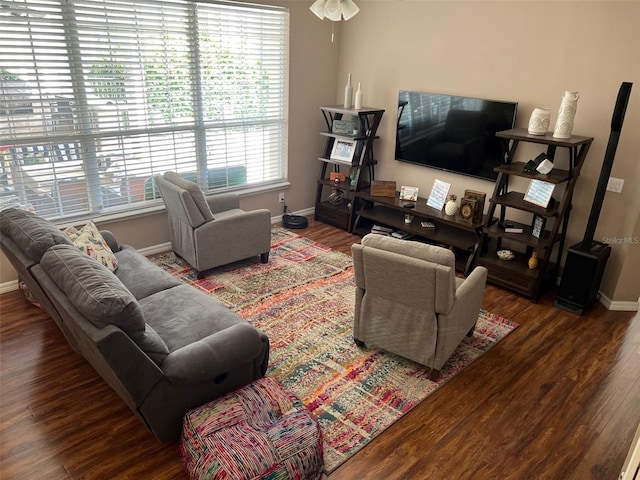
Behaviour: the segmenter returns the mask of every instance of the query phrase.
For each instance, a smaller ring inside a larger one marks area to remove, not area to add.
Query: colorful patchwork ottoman
[[[318,422],[296,396],[286,391],[276,380],[266,377],[188,412],[184,417],[180,451],[191,480],[233,479],[237,480],[252,479],[295,480],[319,479],[322,473],[323,465],[322,437]]]

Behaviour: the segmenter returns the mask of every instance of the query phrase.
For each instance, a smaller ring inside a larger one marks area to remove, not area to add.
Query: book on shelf
[[[524,228],[513,222],[509,221],[505,221],[500,223],[500,224],[504,230],[505,233],[522,233],[524,232]]]
[[[391,233],[391,235],[392,237],[400,239],[407,239],[413,236],[412,234],[402,231],[395,231]]]
[[[420,223],[422,228],[427,229],[435,229],[435,225],[434,222],[430,221],[421,221]]]
[[[378,225],[373,225],[371,229],[371,233],[384,235],[388,236],[392,234],[393,230],[392,228],[382,226]]]

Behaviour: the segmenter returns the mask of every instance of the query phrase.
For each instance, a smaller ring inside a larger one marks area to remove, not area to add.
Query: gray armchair
[[[271,215],[268,209],[260,209],[247,212],[239,208],[239,197],[235,194],[223,194],[206,197],[196,183],[185,180],[175,172],[167,172],[162,176],[153,177],[160,192],[168,212],[172,250],[181,257],[198,272],[198,278],[202,278],[206,270],[259,255],[263,264],[268,261],[271,239]]]
[[[356,296],[354,322],[354,341],[361,346],[374,346],[409,359],[431,368],[430,378],[437,381],[442,367],[466,335],[473,333],[480,309],[488,272],[485,267],[476,267],[466,279],[456,278],[454,253],[444,248],[372,234],[368,234],[362,239],[361,244],[353,244],[352,249],[356,286]]]

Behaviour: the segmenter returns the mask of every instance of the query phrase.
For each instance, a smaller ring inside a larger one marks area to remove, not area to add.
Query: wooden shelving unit
[[[418,197],[414,208],[409,209],[402,206],[408,202],[399,199],[399,191],[394,197],[372,196],[368,188],[355,193],[355,201],[357,206],[355,223],[353,233],[364,235],[370,232],[373,224],[382,225],[411,234],[430,243],[454,248],[456,254],[458,270],[467,273],[473,263],[478,247],[483,223],[471,223],[460,219],[457,215],[447,217],[442,210],[438,210],[427,205],[427,198]],[[436,228],[424,228],[420,225],[422,221],[432,221]],[[405,223],[405,214],[413,215],[412,223]]]
[[[341,106],[320,106],[328,130],[319,133],[327,138],[323,154],[319,159],[321,163],[321,168],[317,185],[314,218],[351,232],[355,221],[354,208],[354,194],[359,191],[369,186],[374,177],[374,169],[375,161],[373,151],[375,136],[385,110],[367,107],[360,109],[346,109]],[[332,158],[334,143],[339,140],[354,142],[355,151],[351,162]],[[334,121],[345,119],[348,115],[356,122],[358,133],[354,135],[335,133],[334,128]],[[345,181],[340,182],[330,181],[330,172],[344,173],[346,177]],[[353,173],[353,183],[350,181]]]
[[[504,140],[505,150],[505,164],[495,168],[498,176],[483,230],[478,257],[478,264],[487,267],[489,271],[488,281],[537,300],[544,284],[552,283],[557,275],[566,235],[566,230],[570,215],[572,195],[583,164],[593,139],[592,137],[574,136],[568,139],[558,139],[553,137],[551,133],[541,136],[530,135],[524,127],[498,132],[496,135]],[[529,173],[524,171],[525,162],[512,162],[517,147],[520,142],[529,142],[546,146],[546,154],[553,162],[557,147],[567,148],[569,152],[568,165],[566,169],[555,168],[547,174]],[[545,208],[524,200],[525,193],[509,190],[509,177],[519,177],[531,180],[536,179],[556,185],[565,184],[564,190],[549,206]],[[528,213],[542,217],[546,220],[545,229],[539,237],[533,236],[531,224],[514,223],[516,227],[522,227],[523,233],[507,233],[502,226],[507,216],[508,208]],[[510,250],[514,251],[515,259],[506,261],[499,259],[496,252],[501,249],[505,240],[514,245]],[[528,260],[534,250],[538,253],[539,262],[537,269],[529,269]],[[496,208],[500,211],[496,217]],[[556,255],[552,258],[554,250]]]

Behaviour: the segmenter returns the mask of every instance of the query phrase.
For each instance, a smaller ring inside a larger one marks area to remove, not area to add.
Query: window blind
[[[6,0],[0,10],[0,138],[0,157],[2,161],[0,207],[24,205],[49,218],[106,213],[146,206],[160,198],[151,178],[168,170],[177,171],[208,192],[231,190],[278,182],[284,179],[286,162],[288,55],[288,12],[282,8],[226,2],[191,2],[180,0]]]

